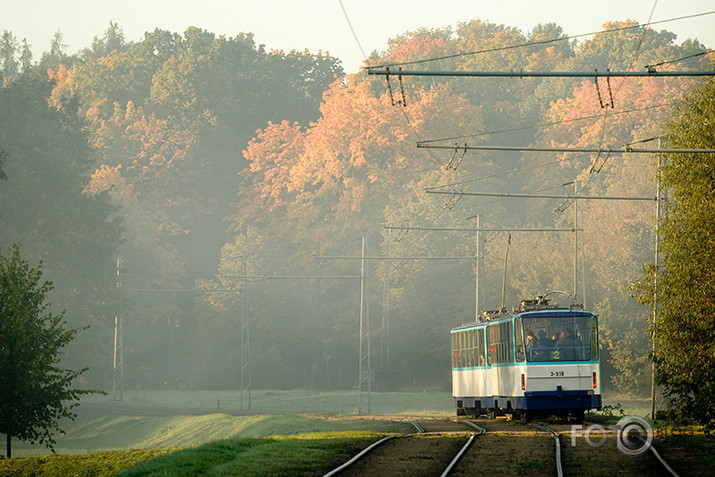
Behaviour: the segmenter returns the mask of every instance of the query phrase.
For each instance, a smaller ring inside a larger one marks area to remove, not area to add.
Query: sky
[[[58,30],[62,32],[67,54],[75,53],[90,46],[94,37],[102,37],[110,22],[116,22],[122,30],[127,41],[140,41],[146,32],[158,28],[182,34],[189,26],[196,26],[218,35],[232,37],[242,32],[252,32],[256,42],[267,48],[286,51],[309,49],[313,54],[323,50],[340,59],[347,74],[357,72],[362,65],[364,53],[369,56],[372,51],[386,51],[388,39],[422,27],[431,28],[452,27],[475,18],[518,28],[526,33],[539,23],[556,22],[569,36],[599,31],[605,21],[632,19],[645,24],[651,16],[654,21],[707,12],[715,10],[715,0],[501,0],[342,0],[342,7],[340,0],[250,0],[0,0],[0,4],[11,4],[0,9],[0,30],[9,30],[20,41],[26,38],[36,60],[49,48],[52,37]],[[688,38],[696,38],[708,48],[715,48],[715,14],[654,25],[655,30],[666,29],[679,35],[675,41],[679,43]]]

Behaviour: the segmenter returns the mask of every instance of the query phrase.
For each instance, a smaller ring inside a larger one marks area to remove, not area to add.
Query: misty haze
[[[400,75],[398,68],[416,71],[643,71],[643,64],[664,71],[712,70],[713,52],[697,41],[616,18],[593,37],[572,39],[556,23],[538,24],[528,31],[466,17],[458,26],[410,31],[389,40],[387,51],[371,52],[365,66],[389,67],[389,74],[345,74],[340,60],[322,52],[266,50],[248,31],[226,38],[196,26],[179,33],[157,29],[129,42],[116,22],[78,53],[65,51],[60,31],[40,58],[31,58],[28,46],[6,29],[0,44],[0,153],[0,253],[20,242],[22,256],[54,285],[47,304],[78,332],[62,354],[61,367],[84,371],[72,384],[76,389],[104,391],[80,399],[76,419],[63,419],[55,448],[59,455],[142,448],[155,452],[94,475],[111,475],[177,447],[202,445],[216,440],[350,431],[353,441],[336,450],[321,441],[320,467],[267,467],[264,475],[322,475],[385,434],[414,433],[409,416],[447,421],[456,416],[452,368],[480,365],[455,359],[449,330],[474,321],[483,311],[507,309],[552,291],[551,304],[595,312],[599,324],[584,313],[573,333],[588,329],[586,360],[595,357],[603,403],[613,416],[650,414],[652,377],[651,306],[636,299],[655,256],[657,155],[612,153],[607,149],[672,147],[663,138],[684,113],[680,106],[713,80],[700,77],[504,78]],[[14,439],[12,457],[46,455],[47,448]],[[258,475],[236,460],[226,475]],[[707,141],[674,147],[713,148]],[[526,329],[514,338],[523,351]],[[568,148],[593,148],[601,152],[568,152]],[[683,448],[671,455],[682,466]],[[598,195],[621,200],[587,200]],[[631,471],[647,473],[648,463]]]

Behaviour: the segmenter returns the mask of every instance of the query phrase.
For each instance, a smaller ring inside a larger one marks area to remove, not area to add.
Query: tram
[[[510,313],[503,309],[495,312],[483,312],[477,321],[451,329],[452,391],[458,415],[478,415],[485,412],[489,417],[510,414],[525,421],[537,416],[555,415],[583,420],[585,410],[602,408],[601,394],[598,331],[598,315],[581,309],[552,307],[544,296],[524,301]]]

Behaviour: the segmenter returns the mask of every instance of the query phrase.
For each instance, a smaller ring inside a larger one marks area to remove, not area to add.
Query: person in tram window
[[[534,359],[534,355],[535,349],[537,345],[537,340],[535,336],[533,331],[528,330],[526,334],[526,345],[528,356],[528,360],[531,361]]]
[[[577,352],[578,360],[582,360],[586,359],[585,343],[583,339],[581,330],[576,330],[575,345]]]
[[[556,344],[559,354],[559,359],[566,361],[572,361],[576,359],[576,347],[575,340],[573,334],[571,330],[566,327],[561,333],[559,338]]]
[[[550,349],[552,346],[551,340],[547,337],[547,333],[544,329],[538,330],[538,338],[536,342],[536,353],[535,353],[537,361],[545,361],[549,360],[550,356]]]

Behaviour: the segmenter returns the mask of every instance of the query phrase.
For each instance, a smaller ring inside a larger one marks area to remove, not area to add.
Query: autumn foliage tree
[[[390,38],[385,52],[372,52],[368,65],[392,65],[389,78],[360,74],[344,76],[338,60],[324,53],[268,51],[247,32],[226,38],[194,26],[181,33],[156,29],[137,42],[126,42],[116,23],[77,57],[65,56],[59,35],[41,65],[43,78],[49,67],[53,86],[48,100],[54,114],[65,115],[93,148],[78,190],[96,200],[96,214],[109,198],[124,224],[124,242],[114,250],[122,255],[127,364],[182,368],[199,387],[236,386],[235,377],[224,379],[237,361],[235,350],[220,352],[236,341],[235,319],[245,297],[252,317],[252,352],[260,358],[260,386],[317,386],[321,383],[350,388],[356,353],[355,286],[350,280],[256,281],[243,288],[226,276],[240,274],[242,260],[256,274],[355,276],[356,261],[315,257],[358,253],[363,236],[371,252],[396,255],[471,256],[475,253],[474,236],[435,232],[384,230],[379,225],[466,227],[479,216],[481,226],[571,227],[573,209],[568,201],[462,197],[461,192],[569,193],[575,179],[584,195],[650,196],[654,191],[654,160],[632,156],[466,151],[464,144],[617,147],[659,136],[674,101],[698,81],[656,78],[602,80],[493,78],[399,77],[399,65],[413,69],[573,71],[637,70],[647,64],[661,69],[696,68],[704,47],[691,39],[676,44],[674,34],[639,26],[631,21],[609,22],[603,31],[582,42],[571,41],[557,24],[540,24],[528,31],[472,18],[453,27],[421,29]],[[447,329],[474,316],[474,260],[439,262],[401,261],[369,262],[367,292],[373,333],[380,342],[381,367],[400,369],[408,382],[446,383]],[[653,210],[647,203],[579,202],[585,247],[578,260],[588,308],[601,313],[604,370],[620,392],[638,393],[648,381],[646,309],[629,300],[624,288],[652,256]],[[544,233],[514,236],[506,291],[509,302],[572,286],[572,235]],[[482,237],[482,308],[498,307],[506,234],[492,233]],[[0,218],[20,230],[48,231],[57,222],[32,208],[32,222],[13,199],[41,189],[34,181],[44,174],[29,175],[1,200],[12,205]],[[0,143],[8,155],[4,166],[10,180],[29,161],[12,162],[20,150]],[[6,138],[26,137],[8,121]],[[156,293],[195,287],[202,293]],[[419,145],[448,144],[448,150],[414,146]],[[9,35],[2,46],[19,47]],[[100,265],[111,274],[115,266],[104,261]],[[343,381],[327,378],[337,372]]]

